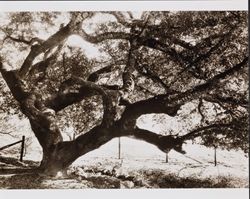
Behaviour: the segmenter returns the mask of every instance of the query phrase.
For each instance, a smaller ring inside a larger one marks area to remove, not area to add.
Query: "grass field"
[[[152,145],[147,143],[129,138],[121,138],[121,159],[118,159],[118,139],[113,140],[96,150],[89,153],[76,160],[70,168],[64,173],[60,173],[55,177],[44,176],[31,173],[0,175],[0,187],[3,189],[58,189],[101,188],[226,188],[244,188],[248,187],[248,159],[242,152],[236,151],[228,151],[218,150],[217,155],[217,167],[214,166],[214,151],[203,146],[188,144],[183,147],[187,153],[185,156],[174,151],[169,152],[169,163],[165,162],[166,155]],[[1,163],[0,168],[24,168],[42,158],[38,147],[33,150],[27,151],[24,164],[20,163]],[[1,155],[6,157],[6,153]]]

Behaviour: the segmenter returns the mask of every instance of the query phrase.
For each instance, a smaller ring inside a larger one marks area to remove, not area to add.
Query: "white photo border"
[[[248,10],[248,0],[214,0],[210,1],[206,0],[181,0],[173,1],[168,1],[0,1],[0,12],[21,11],[109,11],[113,10],[126,11],[153,11],[176,10],[190,11],[197,10],[201,11],[206,10],[212,11],[229,10],[233,11],[240,10],[238,11]]]
[[[191,0],[178,0],[176,1],[0,1],[0,12],[32,11],[105,11],[109,10],[132,11],[159,11],[168,10],[175,11],[173,10],[192,11],[221,11],[225,10],[236,11],[248,11],[248,0],[214,0],[210,1],[202,0],[201,1],[197,0],[189,1]],[[101,198],[103,199],[108,198],[110,199],[115,198],[124,199],[133,198],[154,199],[163,198],[173,198],[177,199],[181,198],[188,199],[237,199],[235,198],[245,199],[249,198],[249,188],[234,189],[129,189],[131,190],[123,189],[117,189],[113,190],[109,189],[101,190],[94,189],[70,190],[0,190],[0,198],[6,199],[15,198],[35,199],[54,198],[66,199],[73,198],[92,198],[90,199]]]

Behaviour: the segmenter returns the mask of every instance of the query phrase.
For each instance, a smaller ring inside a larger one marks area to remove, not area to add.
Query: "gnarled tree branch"
[[[231,126],[231,124],[229,123],[214,123],[216,124],[211,124],[206,126],[200,127],[199,127],[184,135],[180,137],[180,139],[185,140],[193,139],[202,135],[207,134],[205,133],[209,131],[207,130],[220,129],[222,131],[226,128],[230,128]]]
[[[28,89],[27,91],[27,86],[24,81],[22,81],[17,73],[18,72],[14,70],[12,71],[7,71],[3,66],[3,64],[0,59],[0,71],[9,88],[10,89],[12,94],[15,99],[19,102],[23,101],[29,94]]]
[[[53,95],[45,101],[45,105],[50,108],[56,111],[57,112],[70,105],[80,101],[87,97],[95,95],[100,95],[102,96],[104,112],[103,117],[102,125],[107,127],[112,125],[115,119],[116,110],[115,109],[117,102],[113,101],[118,100],[115,93],[106,89],[106,88],[99,86],[92,82],[83,80],[82,78],[73,76],[69,79],[63,82],[61,85],[59,92],[54,95]]]
[[[131,36],[129,33],[121,32],[108,32],[100,34],[93,36],[88,34],[82,29],[80,30],[75,31],[75,35],[76,34],[80,36],[85,40],[91,43],[99,43],[105,40],[114,39],[118,39],[129,40]]]
[[[173,149],[181,153],[185,153],[182,148],[182,145],[184,141],[178,137],[177,137],[170,135],[163,136],[144,129],[135,128],[131,133],[133,134],[131,135],[137,139],[143,140],[156,146],[162,151],[167,153],[172,149]]]
[[[122,12],[116,11],[110,11],[106,12],[103,13],[107,13],[112,15],[116,18],[117,22],[125,26],[125,27],[129,27],[130,28],[132,24],[130,22],[129,23],[127,18],[126,20],[126,18],[123,14]]]

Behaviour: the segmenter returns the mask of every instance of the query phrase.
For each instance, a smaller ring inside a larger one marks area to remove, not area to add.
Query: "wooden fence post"
[[[121,159],[121,141],[119,136],[118,141],[118,159]]]
[[[21,148],[20,155],[20,160],[22,163],[23,159],[24,149],[25,140],[25,136],[22,136]]]
[[[217,150],[216,152],[217,147],[215,145],[214,150],[214,166],[217,166]]]
[[[168,153],[166,153],[166,162],[167,164],[169,160],[168,157]]]

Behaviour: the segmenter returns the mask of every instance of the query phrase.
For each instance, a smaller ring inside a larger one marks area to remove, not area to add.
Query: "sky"
[[[98,47],[98,45],[92,44],[88,42],[87,42],[80,37],[76,35],[72,35],[74,36],[70,36],[67,42],[69,45],[77,47],[82,47],[88,58],[93,58],[97,57],[101,55]],[[116,20],[112,15],[106,14],[97,14],[89,20],[83,25],[85,31],[90,34],[93,33],[94,29],[97,24],[99,24],[111,21],[116,21]],[[136,11],[138,12],[132,12],[133,16],[135,19],[139,19],[140,18],[142,13],[141,11]],[[105,56],[103,53],[102,55]]]

